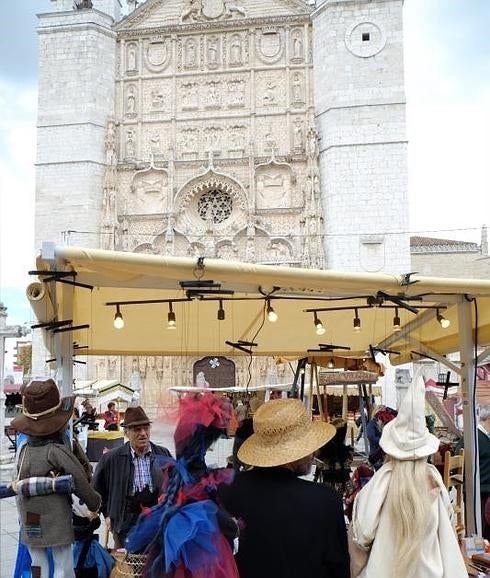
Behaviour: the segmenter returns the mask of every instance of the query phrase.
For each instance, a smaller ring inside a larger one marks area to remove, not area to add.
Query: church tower
[[[93,247],[99,244],[98,233],[102,201],[102,181],[106,162],[104,145],[108,117],[114,112],[115,54],[116,36],[112,29],[115,19],[120,19],[120,0],[52,0],[51,12],[39,15],[38,29],[39,43],[39,95],[38,108],[35,241],[37,247],[47,239],[60,242],[59,234],[75,228],[82,231],[93,231],[94,235],[86,235],[81,239],[72,239],[72,242]]]
[[[325,224],[325,248],[327,267],[333,269],[399,273],[408,271],[410,265],[408,223],[407,168],[407,145],[405,123],[402,17],[403,0],[326,0],[312,13],[315,103],[315,118],[320,137],[319,154]]]

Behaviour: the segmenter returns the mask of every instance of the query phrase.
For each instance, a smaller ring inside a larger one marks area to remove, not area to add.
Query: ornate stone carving
[[[145,65],[148,70],[156,72],[164,70],[169,65],[171,51],[169,38],[158,38],[147,41],[144,52]]]
[[[221,100],[222,96],[221,81],[217,80],[212,80],[205,83],[203,93],[205,97],[205,108],[221,108]]]
[[[230,66],[241,66],[243,63],[243,46],[242,39],[240,34],[235,34],[230,38],[229,51],[229,62]]]
[[[232,79],[227,82],[227,103],[229,108],[240,108],[245,106],[245,80],[238,78],[240,79]]]
[[[278,61],[281,57],[283,55],[284,47],[282,32],[274,27],[266,27],[257,32],[256,39],[257,53],[260,59],[265,62],[271,64]]]
[[[221,142],[223,131],[223,127],[214,125],[204,128],[204,140],[205,142],[204,149],[206,152],[211,151],[220,151],[222,146]]]
[[[199,149],[199,132],[197,128],[191,128],[186,128],[181,131],[180,138],[180,148],[182,152],[182,158],[195,158]]]
[[[319,151],[318,142],[319,138],[318,133],[314,127],[310,127],[308,130],[306,140],[306,150],[307,156],[311,159],[317,159],[319,155]]]
[[[286,208],[291,206],[291,171],[289,166],[273,162],[256,168],[256,204],[258,209]]]
[[[162,213],[166,211],[166,207],[168,190],[168,177],[166,171],[162,169],[157,169],[152,166],[148,169],[145,169],[136,173],[133,179],[131,190],[133,197],[133,201],[131,209],[133,214],[149,214]]]
[[[189,21],[192,22],[204,22],[222,19],[229,19],[241,16],[246,17],[246,11],[241,7],[237,1],[233,0],[185,0],[180,18],[181,22]]]
[[[199,100],[198,86],[197,82],[187,82],[180,85],[180,91],[182,106],[182,110],[197,109],[199,106]]]
[[[184,59],[184,67],[188,69],[198,68],[198,45],[197,38],[191,37],[185,40]]]

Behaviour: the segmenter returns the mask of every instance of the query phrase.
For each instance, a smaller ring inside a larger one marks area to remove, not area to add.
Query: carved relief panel
[[[207,68],[212,70],[217,68],[221,66],[222,53],[221,38],[217,36],[210,36],[206,38],[206,62]]]
[[[283,73],[278,71],[272,72],[265,72],[261,71],[256,73],[255,98],[257,108],[269,110],[273,108],[282,107],[286,106],[286,101],[285,78]]]
[[[291,168],[285,164],[273,162],[257,167],[255,174],[256,202],[257,209],[289,208],[291,204],[292,174]]]
[[[148,80],[144,81],[142,87],[143,111],[143,115],[148,117],[155,118],[170,114],[172,111],[172,88],[170,79],[161,79],[157,80]]]
[[[168,192],[168,176],[166,171],[162,169],[156,169],[150,168],[142,171],[138,171],[134,176],[131,187],[130,205],[128,207],[128,214],[153,214],[166,212]]]

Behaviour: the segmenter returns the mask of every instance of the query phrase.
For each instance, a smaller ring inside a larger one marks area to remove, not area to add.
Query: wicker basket
[[[117,553],[114,556],[116,561],[115,565],[111,573],[110,578],[141,578],[143,575],[143,570],[146,560],[146,555],[139,554]]]

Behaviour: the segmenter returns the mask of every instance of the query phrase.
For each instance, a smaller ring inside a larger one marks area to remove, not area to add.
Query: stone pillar
[[[332,269],[393,272],[407,272],[410,267],[407,184],[407,146],[405,126],[405,100],[403,67],[402,0],[338,0],[325,2],[312,14],[316,127],[320,136],[320,165],[326,232],[325,248],[328,266]]]

